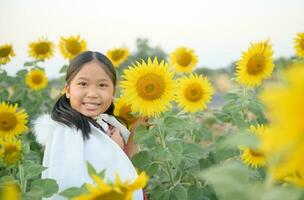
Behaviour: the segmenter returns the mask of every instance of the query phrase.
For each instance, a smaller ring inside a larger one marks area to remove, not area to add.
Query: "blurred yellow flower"
[[[298,57],[302,57],[303,59],[304,55],[304,32],[301,32],[300,34],[299,32],[294,40],[294,46],[296,53],[296,54]]]
[[[4,137],[0,138],[0,157],[5,163],[9,165],[13,165],[17,164],[20,159],[21,155],[21,141],[16,139],[15,137]]]
[[[122,183],[120,179],[117,175],[115,181],[113,185],[105,183],[101,178],[95,175],[93,175],[93,179],[97,185],[97,186],[92,185],[90,184],[86,184],[86,188],[88,189],[89,193],[90,194],[84,194],[77,196],[79,197],[72,198],[72,200],[94,200],[98,199],[107,200],[131,200],[133,196],[133,192],[144,187],[147,183],[148,179],[147,175],[143,171],[134,182],[130,183],[127,181]]]
[[[25,113],[24,109],[17,111],[18,107],[16,103],[13,107],[13,105],[7,104],[5,102],[1,102],[0,107],[0,138],[8,136],[15,136],[20,134],[28,130],[27,126],[25,125],[28,121],[27,120],[28,116],[27,113]]]
[[[275,179],[281,179],[289,175],[289,174],[304,168],[304,139],[303,135],[304,131],[304,103],[304,64],[295,64],[287,68],[286,76],[286,80],[284,80],[282,84],[266,88],[261,94],[261,98],[267,107],[271,122],[269,132],[262,137],[262,147],[269,159],[271,173]]]
[[[21,193],[18,184],[14,182],[6,182],[1,185],[0,198],[2,200],[21,200]]]
[[[201,111],[205,109],[206,109],[207,105],[206,104],[211,101],[211,100],[213,93],[213,89],[209,82],[207,78],[203,77],[202,75],[190,74],[190,76],[188,77],[183,77],[178,80],[178,89],[176,93],[176,101],[179,107],[183,109],[188,112],[192,112]]]
[[[170,58],[170,66],[172,66],[176,72],[192,72],[198,62],[198,58],[194,53],[194,49],[192,49],[184,47],[180,47],[176,49],[175,49],[173,53],[171,53]]]
[[[126,80],[121,81],[121,87],[123,96],[125,96],[128,104],[131,104],[131,108],[133,112],[138,112],[143,116],[148,116],[148,117],[157,115],[166,110],[171,106],[170,101],[174,99],[174,94],[176,86],[175,82],[173,79],[174,74],[169,69],[167,64],[163,61],[159,63],[156,58],[152,61],[149,57],[147,64],[143,60],[142,63],[137,62],[137,64],[125,70],[122,77]]]
[[[302,169],[299,171],[297,171],[289,175],[283,179],[284,181],[297,186],[304,188],[304,170]]]
[[[32,42],[29,44],[29,52],[28,50],[29,55],[35,59],[40,60],[45,60],[51,58],[53,55],[55,46],[54,43],[48,40],[46,39],[48,38],[40,38],[38,41]]]
[[[252,43],[247,52],[243,52],[242,54],[242,58],[238,61],[236,68],[236,80],[241,84],[243,84],[252,87],[256,86],[261,84],[263,80],[271,76],[272,72],[274,68],[273,51],[271,46],[268,41],[264,41],[266,42]]]
[[[248,166],[252,167],[253,168],[259,168],[265,166],[266,162],[265,154],[261,150],[260,148],[253,149],[246,146],[241,146],[240,148],[242,152],[241,157],[242,161]],[[252,125],[251,124],[249,131],[250,133],[255,134],[259,137],[257,138],[263,137],[261,136],[265,134],[265,127],[262,125],[257,125],[256,127]]]
[[[34,69],[30,71],[29,71],[26,76],[26,84],[30,89],[35,90],[40,90],[46,87],[48,83],[48,80],[46,76],[44,71],[40,69]]]
[[[129,125],[135,122],[138,118],[133,114],[132,113],[131,104],[128,104],[126,98],[122,96],[120,98],[116,99],[115,99],[114,103],[115,107],[114,111],[114,115],[118,117],[124,121],[127,125]]]
[[[3,44],[5,45],[0,45],[0,65],[3,65],[9,62],[10,62],[12,56],[13,58],[15,55],[12,45],[8,44]]]
[[[60,47],[61,54],[66,58],[70,60],[72,59],[80,53],[87,50],[87,45],[85,40],[80,38],[79,34],[78,36],[71,36],[67,38],[61,37],[59,45]]]
[[[129,54],[129,53],[128,49],[124,48],[114,48],[116,49],[112,49],[107,52],[107,56],[111,61],[113,65],[117,68],[118,68],[121,63],[122,63],[128,58]]]

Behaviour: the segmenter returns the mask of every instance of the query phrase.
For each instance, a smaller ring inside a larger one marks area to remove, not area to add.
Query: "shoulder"
[[[33,132],[36,138],[36,141],[42,145],[45,145],[51,137],[54,131],[59,128],[63,128],[68,127],[60,123],[53,120],[49,114],[42,114],[44,115],[40,115],[39,117],[32,121]]]

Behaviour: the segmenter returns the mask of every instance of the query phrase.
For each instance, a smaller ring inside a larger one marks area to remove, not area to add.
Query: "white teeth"
[[[101,104],[93,103],[84,103],[84,106],[88,109],[95,109]]]

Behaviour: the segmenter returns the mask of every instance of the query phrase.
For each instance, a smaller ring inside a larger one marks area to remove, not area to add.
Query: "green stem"
[[[22,165],[20,163],[18,167],[19,169],[19,176],[21,188],[21,191],[25,193],[26,192],[26,188],[27,182],[24,176],[24,169]]]
[[[167,165],[165,165],[167,170],[167,174],[168,173],[171,184],[172,186],[176,185],[174,183],[173,176],[172,176],[169,164],[169,163],[166,159],[165,164]],[[162,146],[165,150],[167,148],[165,140],[162,133],[160,129],[160,127],[158,127],[159,130],[158,135]]]

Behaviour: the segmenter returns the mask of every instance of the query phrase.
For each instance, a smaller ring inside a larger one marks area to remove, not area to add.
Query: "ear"
[[[69,85],[65,85],[65,92],[66,98],[68,98],[69,100],[70,96],[70,86]]]

